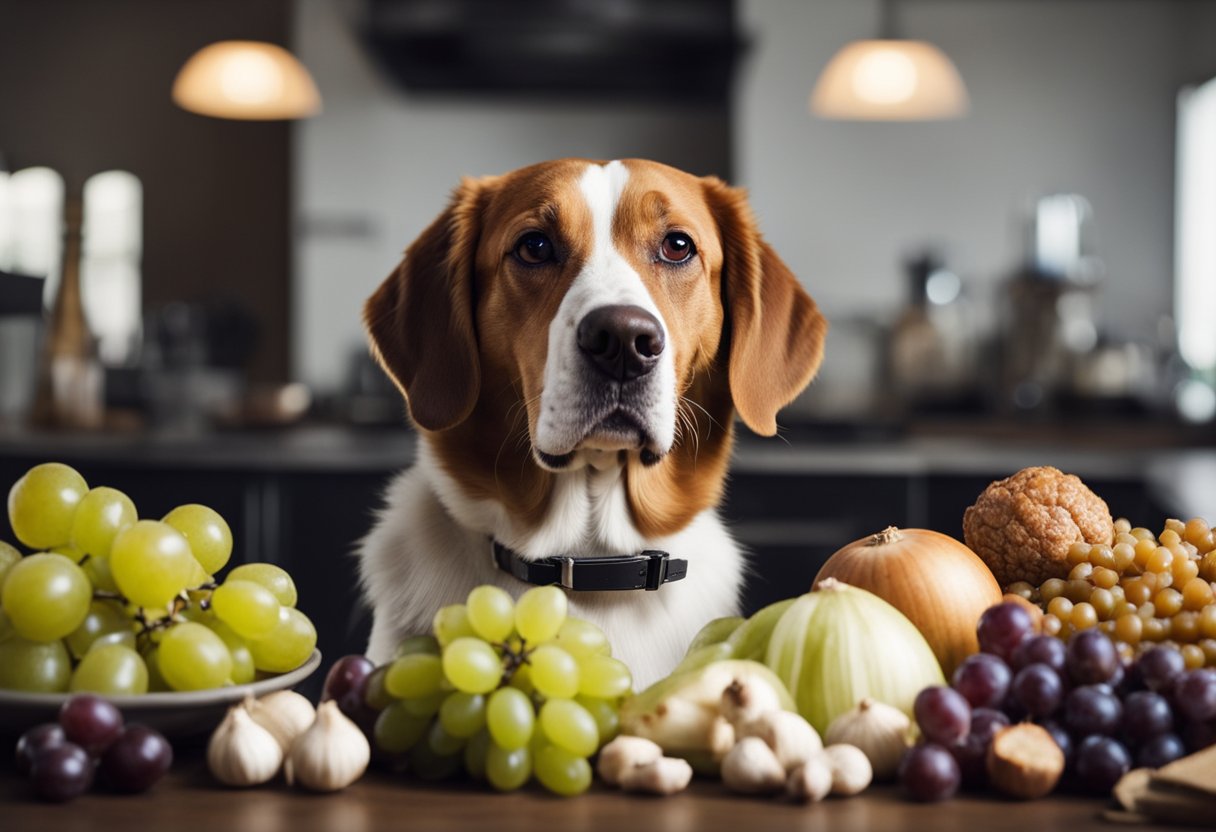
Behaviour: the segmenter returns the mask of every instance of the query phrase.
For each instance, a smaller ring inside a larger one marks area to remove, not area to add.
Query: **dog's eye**
[[[538,265],[552,260],[554,255],[552,242],[543,233],[533,231],[525,234],[519,239],[514,250],[516,257],[524,263],[530,265]]]
[[[660,257],[663,261],[671,263],[683,263],[690,259],[696,251],[695,245],[689,236],[682,232],[671,232],[664,238],[659,251]]]

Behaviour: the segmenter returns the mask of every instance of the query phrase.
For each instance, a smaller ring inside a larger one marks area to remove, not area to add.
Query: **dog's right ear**
[[[366,302],[363,315],[373,354],[404,395],[414,422],[424,430],[441,431],[463,422],[471,414],[480,393],[480,366],[474,316],[473,273],[483,207],[488,196],[490,179],[465,179],[454,192],[448,208],[407,248],[403,261]]]

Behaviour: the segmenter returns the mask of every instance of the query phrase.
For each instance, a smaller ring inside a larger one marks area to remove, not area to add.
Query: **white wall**
[[[1129,336],[1151,337],[1159,315],[1170,310],[1174,110],[1186,5],[1166,0],[1052,0],[911,0],[895,5],[904,36],[934,41],[955,61],[971,95],[971,113],[962,120],[934,123],[854,123],[821,121],[808,114],[807,97],[820,70],[844,42],[874,35],[876,0],[742,0],[743,21],[759,43],[741,78],[734,118],[737,178],[751,188],[753,204],[772,243],[832,316],[890,311],[907,297],[899,263],[924,243],[939,243],[974,295],[988,300],[998,281],[1020,262],[1023,245],[1021,213],[1030,199],[1055,191],[1079,192],[1092,202],[1098,253],[1109,271],[1102,302],[1109,328]]]

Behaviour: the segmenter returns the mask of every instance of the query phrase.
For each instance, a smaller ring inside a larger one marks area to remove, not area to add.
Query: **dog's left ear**
[[[407,399],[412,420],[422,428],[436,432],[462,423],[472,411],[480,393],[480,365],[474,317],[473,274],[476,247],[480,233],[481,215],[491,179],[465,179],[454,192],[448,207],[407,249],[403,261],[364,304],[364,318],[373,353]]]
[[[743,189],[730,187],[714,177],[703,179],[706,197],[717,222],[723,250],[722,292],[724,308],[729,329],[729,384],[734,405],[747,427],[762,436],[776,435],[776,413],[793,400],[812,379],[821,361],[828,324],[795,276],[760,235]]]

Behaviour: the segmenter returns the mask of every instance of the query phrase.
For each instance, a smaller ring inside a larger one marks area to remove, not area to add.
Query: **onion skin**
[[[829,577],[873,593],[901,611],[924,635],[948,679],[961,661],[979,649],[976,631],[978,619],[987,608],[1002,601],[1002,592],[994,576],[981,559],[962,543],[949,536],[931,530],[890,528],[858,540],[843,547],[830,557],[815,578],[815,584]]]

